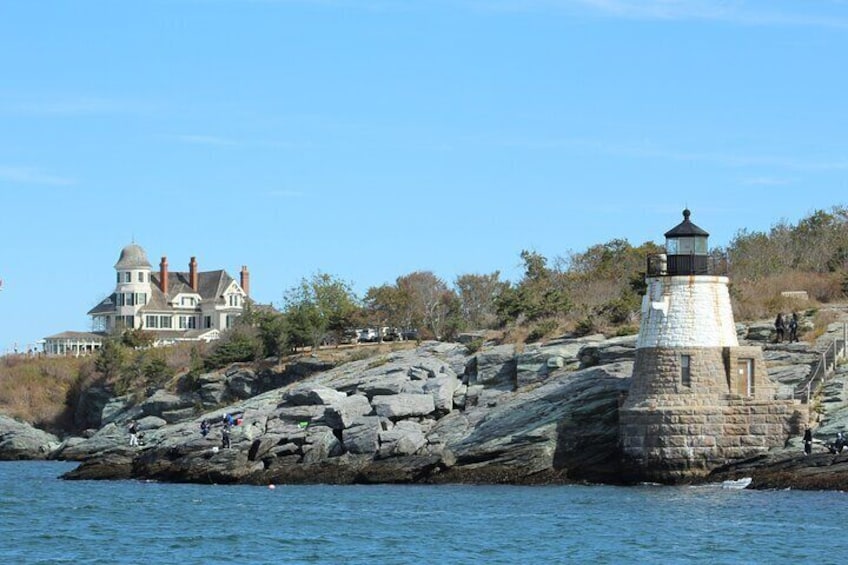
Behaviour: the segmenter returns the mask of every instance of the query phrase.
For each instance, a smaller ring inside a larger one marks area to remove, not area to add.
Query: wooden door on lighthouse
[[[737,368],[738,377],[736,382],[737,384],[737,388],[736,392],[741,396],[748,397],[752,396],[754,392],[753,373],[753,359],[739,358]]]

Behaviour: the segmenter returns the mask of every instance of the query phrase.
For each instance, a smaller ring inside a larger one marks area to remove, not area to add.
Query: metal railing
[[[846,346],[848,346],[848,324],[843,323],[842,332],[842,336],[834,339],[821,354],[819,361],[807,380],[796,388],[794,392],[794,398],[799,399],[804,403],[809,404],[813,393],[826,383],[828,376],[834,372],[837,362],[846,356]]]

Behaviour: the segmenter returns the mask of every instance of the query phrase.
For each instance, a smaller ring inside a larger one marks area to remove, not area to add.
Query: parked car
[[[383,327],[382,329],[383,341],[401,341],[404,339],[402,333],[398,328],[390,327]]]
[[[378,341],[379,337],[377,331],[373,328],[368,328],[359,330],[359,342],[365,342],[365,343]]]
[[[400,332],[403,340],[415,340],[419,339],[419,333],[417,329],[407,329]]]

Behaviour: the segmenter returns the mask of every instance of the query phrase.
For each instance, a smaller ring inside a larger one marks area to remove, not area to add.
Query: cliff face
[[[235,367],[200,378],[200,390],[189,396],[157,391],[138,405],[125,398],[110,399],[101,409],[101,426],[83,438],[69,438],[50,457],[82,462],[67,478],[131,478],[189,482],[240,483],[501,482],[529,484],[578,481],[619,483],[637,480],[623,464],[619,446],[619,405],[630,387],[636,336],[610,339],[596,337],[565,339],[518,351],[512,346],[488,347],[472,355],[460,344],[427,343],[416,349],[331,367],[304,361],[295,374]],[[813,472],[805,464],[798,438],[789,437],[786,448],[772,449],[765,456],[721,468],[703,480],[753,476],[758,486],[841,484],[841,455],[824,455],[823,441],[848,421],[842,398],[841,378],[828,385],[833,394],[825,397],[825,420],[817,432],[817,444],[809,464],[823,457],[818,473],[829,481],[800,479]],[[807,375],[816,357],[805,344],[767,346],[764,359],[778,373],[778,386],[788,390]],[[222,446],[222,414],[236,414],[242,421],[230,430],[231,447]],[[142,445],[130,448],[126,424],[131,419],[138,421]],[[203,418],[214,424],[205,438],[199,431]],[[9,458],[0,445],[0,459]]]

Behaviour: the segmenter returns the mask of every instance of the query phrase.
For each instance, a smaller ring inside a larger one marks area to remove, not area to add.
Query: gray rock
[[[449,374],[441,374],[427,380],[423,387],[424,392],[432,394],[434,402],[435,410],[441,413],[445,413],[450,412],[453,408],[454,394],[457,388],[461,383],[451,370]]]
[[[343,446],[330,428],[320,427],[310,431],[307,437],[307,442],[303,447],[303,464],[309,464],[317,463],[328,458],[341,455],[344,451]]]
[[[219,405],[228,400],[229,396],[228,397],[227,379],[225,375],[215,372],[202,374],[198,377],[197,382],[200,397],[203,404],[209,406],[214,406]]]
[[[103,386],[91,386],[81,391],[74,414],[74,424],[79,429],[98,427],[102,424],[102,416],[104,408],[114,394],[110,388]]]
[[[246,399],[259,394],[262,390],[262,385],[261,381],[253,370],[241,368],[240,369],[228,374],[226,384],[229,395],[235,399]]]
[[[56,449],[60,446],[59,437],[0,414],[0,460],[45,459]]]
[[[432,395],[428,394],[402,394],[393,395],[380,395],[373,398],[371,403],[376,414],[394,420],[412,417],[431,415],[435,410],[435,403]]]
[[[427,444],[427,440],[421,425],[415,422],[407,421],[402,421],[396,423],[392,429],[387,431],[383,431],[379,433],[379,441],[380,445],[379,449],[378,456],[383,458],[393,456],[412,455],[416,453]]]
[[[476,356],[476,370],[475,383],[504,390],[514,390],[517,382],[517,365],[515,345],[503,345],[479,351]]]
[[[188,408],[193,405],[193,399],[189,396],[185,397],[171,393],[160,388],[138,406],[144,416],[156,416],[161,418],[165,412]]]
[[[346,394],[337,390],[323,386],[302,386],[289,391],[284,398],[284,403],[291,406],[301,406],[320,405],[329,406],[346,398]]]
[[[357,395],[347,396],[335,402],[331,405],[325,408],[323,419],[329,427],[336,429],[344,429],[348,428],[364,416],[372,413],[372,408],[367,398],[363,395],[355,394]]]
[[[343,431],[343,443],[346,450],[351,453],[356,454],[372,454],[376,453],[379,447],[379,434],[382,430],[380,418],[376,416],[365,416],[357,419],[348,427]]]
[[[104,405],[101,416],[101,425],[105,425],[120,420],[128,420],[138,417],[142,413],[140,408],[133,408],[131,398],[127,395],[112,398]]]

